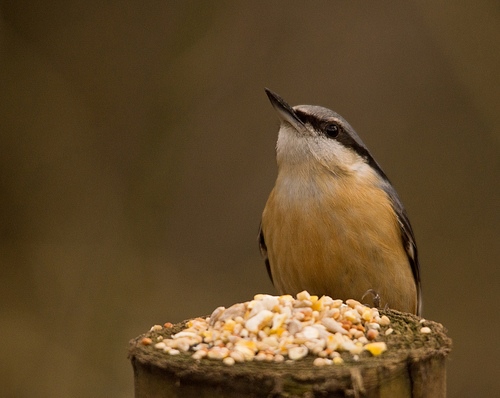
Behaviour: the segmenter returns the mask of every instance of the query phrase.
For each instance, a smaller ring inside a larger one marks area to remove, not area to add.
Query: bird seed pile
[[[298,360],[309,354],[315,356],[314,365],[319,366],[343,363],[340,352],[349,352],[354,360],[358,360],[361,353],[366,350],[374,356],[382,354],[387,348],[384,342],[376,342],[380,334],[392,334],[389,317],[381,316],[376,308],[371,308],[351,299],[344,301],[326,296],[311,296],[307,291],[303,291],[294,299],[291,295],[276,296],[257,294],[252,301],[236,304],[228,308],[219,307],[207,318],[197,318],[187,322],[187,328],[168,338],[158,337],[154,347],[171,355],[192,351],[192,357],[198,360],[205,358],[222,360],[226,365],[233,365],[237,362],[257,360],[278,362]],[[141,343],[146,345],[155,343],[146,337]],[[161,330],[163,326],[155,325],[152,330]],[[165,327],[172,326],[166,323]]]

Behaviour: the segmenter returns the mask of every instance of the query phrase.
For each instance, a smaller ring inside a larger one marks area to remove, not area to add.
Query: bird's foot
[[[380,302],[381,298],[379,294],[373,289],[370,289],[366,291],[362,297],[362,302],[367,296],[372,295],[373,305],[375,308],[380,308]]]

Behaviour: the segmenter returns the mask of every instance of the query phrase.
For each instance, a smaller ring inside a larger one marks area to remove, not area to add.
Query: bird
[[[278,171],[276,181],[263,210],[258,237],[259,246],[271,281],[280,294],[296,294],[305,290],[311,294],[328,296],[345,300],[352,299],[363,302],[371,298],[373,306],[392,309],[421,316],[422,298],[419,262],[414,234],[404,207],[397,193],[384,172],[350,124],[336,112],[320,106],[302,105],[292,107],[277,94],[266,88],[266,93],[280,120],[276,151]]]

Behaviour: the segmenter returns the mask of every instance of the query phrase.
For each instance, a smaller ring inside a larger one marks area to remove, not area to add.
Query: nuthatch
[[[295,294],[303,290],[315,295],[328,295],[334,298],[364,300],[368,294],[373,294],[373,304],[421,315],[421,293],[418,256],[413,232],[402,203],[387,177],[354,130],[341,115],[323,107],[306,105],[291,107],[278,95],[266,89],[267,94],[281,121],[276,149],[278,169],[277,180],[264,209],[259,236],[259,243],[270,278],[280,294]]]

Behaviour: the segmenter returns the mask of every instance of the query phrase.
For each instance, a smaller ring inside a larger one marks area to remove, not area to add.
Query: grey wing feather
[[[271,271],[270,264],[267,251],[267,247],[265,242],[264,235],[262,227],[262,222],[259,227],[258,241],[261,254],[264,259],[264,260],[269,277],[270,278],[272,283],[274,283]]]
[[[422,301],[421,286],[420,273],[417,249],[414,234],[412,228],[405,210],[396,192],[392,186],[389,184],[384,187],[384,189],[391,200],[394,209],[397,215],[401,231],[402,242],[408,258],[416,285],[417,295],[417,315],[420,316],[422,309]]]

